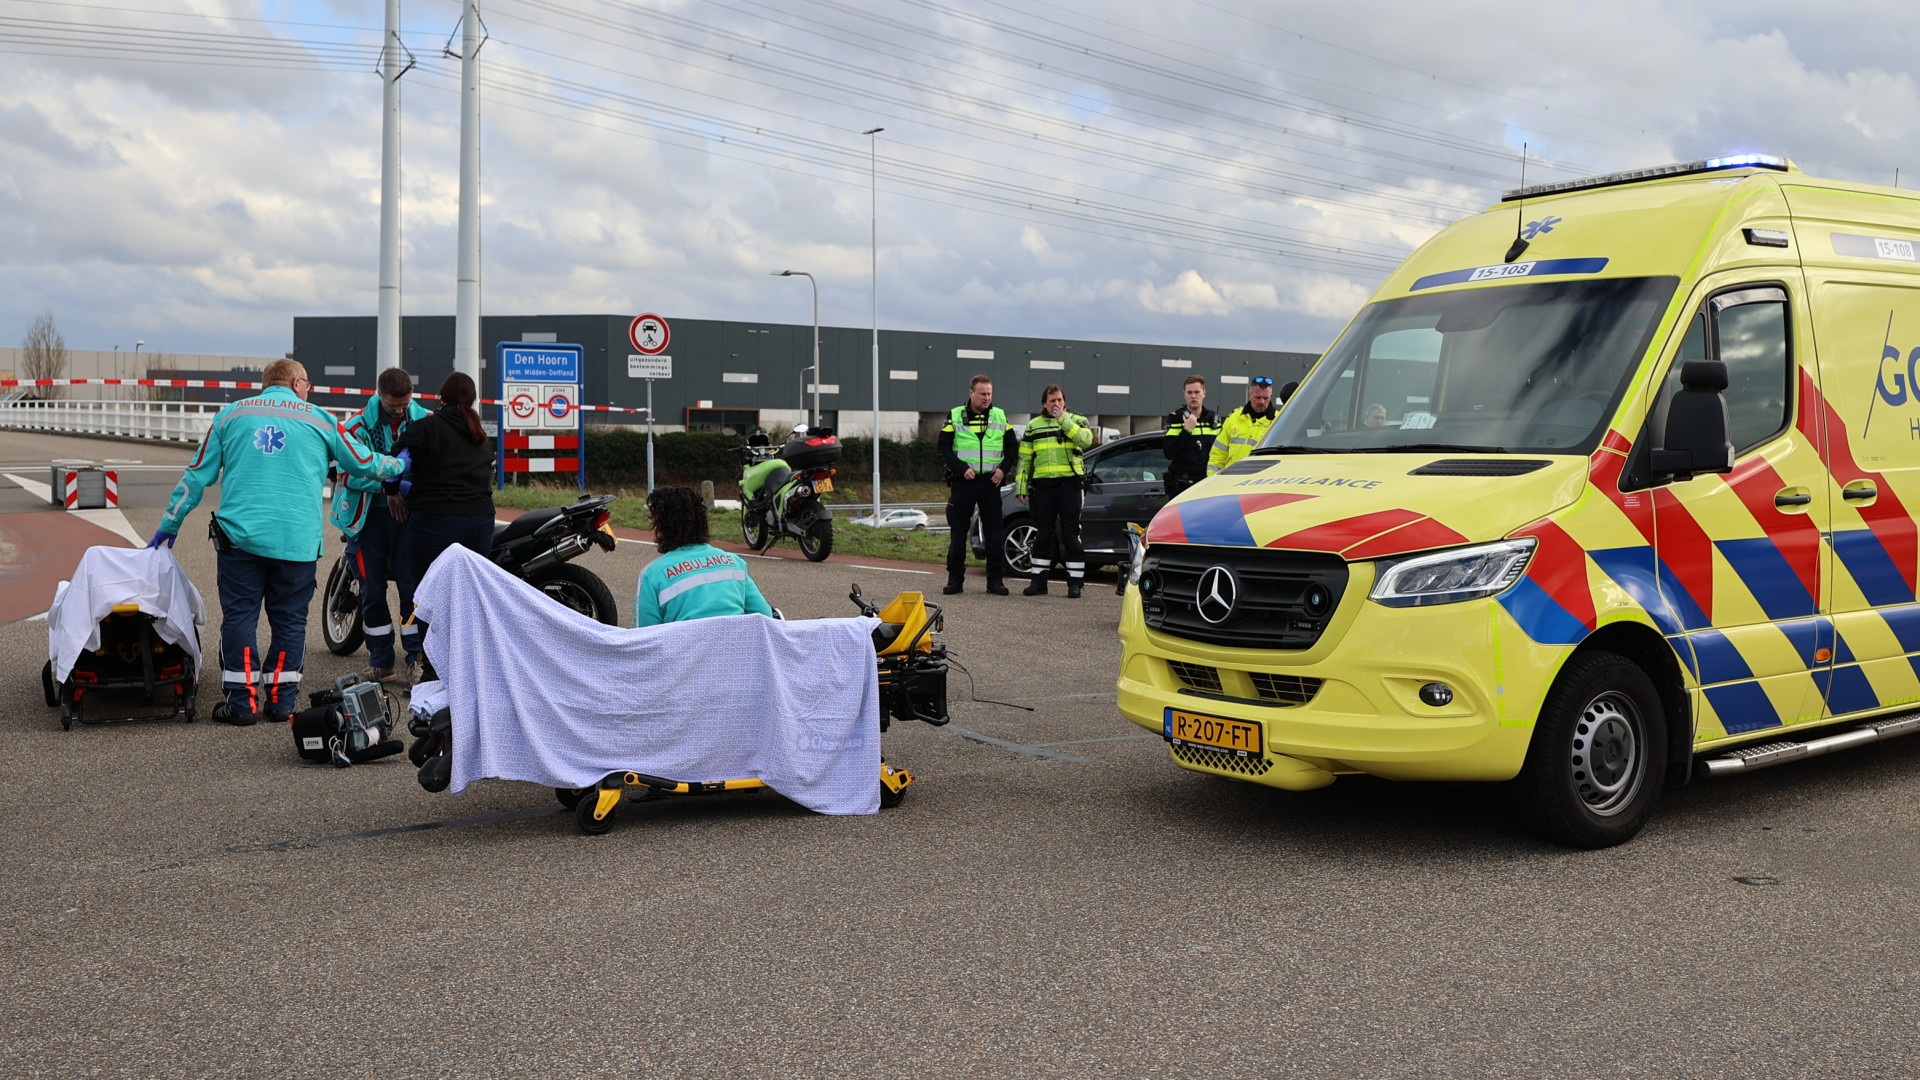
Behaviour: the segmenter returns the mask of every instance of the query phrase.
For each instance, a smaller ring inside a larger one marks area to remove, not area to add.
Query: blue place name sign
[[[583,349],[581,345],[561,344],[531,344],[502,342],[496,345],[496,361],[502,379],[512,382],[582,383]]]

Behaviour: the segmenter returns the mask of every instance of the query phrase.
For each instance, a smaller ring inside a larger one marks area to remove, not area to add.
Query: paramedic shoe
[[[1043,596],[1048,594],[1048,587],[1047,582],[1043,579],[1036,579],[1023,590],[1022,596]]]
[[[1003,583],[991,583],[987,585],[986,590],[989,594],[1004,596],[1011,595],[1009,590]]]
[[[364,681],[385,684],[390,684],[400,680],[401,676],[391,667],[371,667],[360,673],[360,678]]]
[[[257,717],[251,713],[243,713],[235,711],[229,703],[223,701],[216,704],[211,713],[211,718],[217,722],[235,726],[254,726],[257,722]]]
[[[1082,594],[1082,583],[1078,581],[1072,581],[1068,583],[1067,597],[1075,599],[1080,598]]]
[[[960,594],[963,590],[963,582],[959,581],[951,581],[941,589],[944,595],[953,595]]]

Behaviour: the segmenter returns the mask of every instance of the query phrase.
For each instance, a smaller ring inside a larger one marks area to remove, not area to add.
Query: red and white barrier
[[[85,378],[68,379],[0,379],[0,389],[24,387],[111,386],[132,386],[174,388],[228,389],[265,389],[261,382],[218,380]],[[313,385],[310,392],[322,394],[372,396],[377,390],[359,388]],[[647,409],[583,404],[572,407],[582,411],[618,413],[645,413]],[[501,405],[500,401],[493,399],[481,399],[476,403],[486,405]],[[426,400],[434,400],[436,395],[422,393],[414,396]]]
[[[69,510],[77,509],[81,495],[80,484],[81,470],[69,470],[64,472],[61,487],[61,492],[65,508]],[[117,472],[110,470],[101,470],[104,480],[104,500],[106,508],[118,508],[117,483]]]

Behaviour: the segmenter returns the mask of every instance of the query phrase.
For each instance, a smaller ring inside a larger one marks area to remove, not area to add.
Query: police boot
[[[1026,589],[1024,589],[1022,595],[1027,596],[1038,596],[1047,595],[1048,591],[1047,579],[1045,575],[1036,575]]]
[[[1069,580],[1067,591],[1067,597],[1073,599],[1077,599],[1081,597],[1082,593],[1082,580],[1077,578]]]

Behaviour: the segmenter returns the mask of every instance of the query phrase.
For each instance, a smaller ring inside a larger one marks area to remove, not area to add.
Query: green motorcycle
[[[753,551],[764,550],[785,534],[794,537],[809,561],[821,562],[831,554],[833,543],[832,513],[820,498],[833,490],[834,465],[841,457],[841,445],[830,429],[797,427],[789,440],[776,451],[764,431],[756,430],[746,444],[732,451],[744,461],[741,483],[741,518],[745,544]]]

